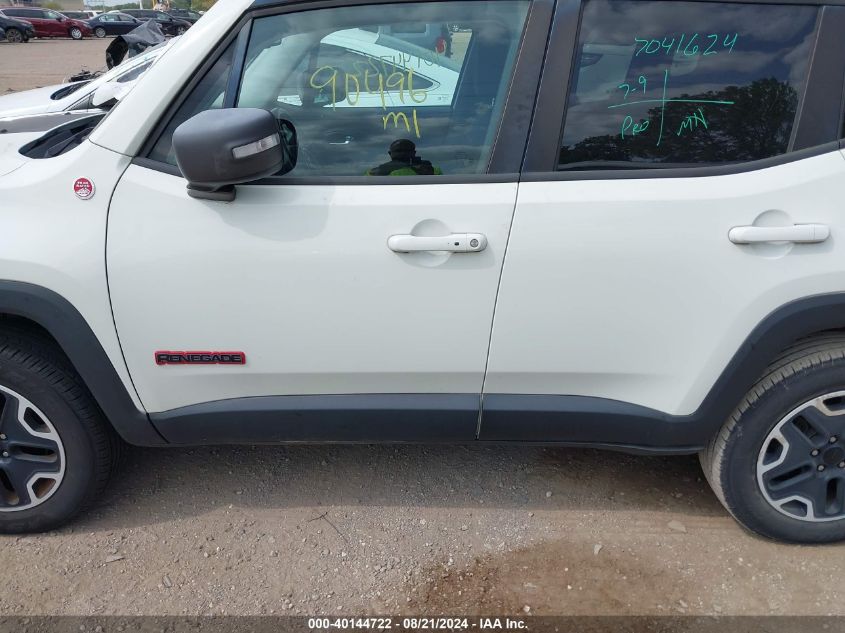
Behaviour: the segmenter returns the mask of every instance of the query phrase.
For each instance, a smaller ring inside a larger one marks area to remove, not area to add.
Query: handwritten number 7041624
[[[677,40],[674,36],[666,36],[661,39],[635,37],[635,42],[639,47],[635,54],[635,57],[642,55],[671,54],[683,55],[689,57],[697,55],[708,56],[727,50],[728,54],[732,52],[738,38],[738,33],[728,34],[711,33],[702,35],[697,32],[689,35],[683,32]]]
[[[608,109],[623,108],[637,104],[652,103],[659,104],[659,128],[656,145],[661,145],[664,134],[666,104],[679,103],[689,104],[691,109],[683,118],[681,124],[675,133],[679,136],[698,127],[709,128],[703,108],[703,104],[722,105],[733,105],[734,101],[698,99],[667,99],[667,90],[670,74],[667,68],[663,73],[662,90],[660,98],[646,98],[648,89],[648,78],[644,75],[639,76],[636,83],[621,83],[617,88],[625,91],[622,103],[610,105]],[[672,36],[666,36],[661,39],[634,37],[635,45],[640,46],[634,56],[664,54],[691,57],[697,55],[707,56],[721,52],[732,53],[738,38],[738,33],[722,35],[717,32],[701,36],[698,32],[689,35],[682,33],[679,38]],[[650,119],[635,121],[631,115],[626,115],[621,124],[620,134],[622,139],[634,137],[645,132],[650,127]]]

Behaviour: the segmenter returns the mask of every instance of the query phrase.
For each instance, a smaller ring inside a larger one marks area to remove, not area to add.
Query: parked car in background
[[[127,60],[92,80],[54,85],[0,96],[0,118],[12,116],[31,115],[67,111],[89,110],[93,108],[92,97],[98,88],[108,83],[117,83],[130,85],[139,79],[169,47],[171,43],[178,40],[174,38]]]
[[[92,35],[92,31],[85,21],[69,18],[54,10],[37,7],[1,7],[0,16],[24,19],[33,25],[36,37],[43,38],[69,37],[78,41],[84,37]]]
[[[143,21],[154,19],[160,26],[165,35],[172,35],[170,36],[182,35],[191,26],[191,22],[181,19],[173,17],[164,12],[151,10],[129,9],[120,12],[129,15]]]
[[[187,21],[193,24],[203,16],[199,12],[189,9],[172,9],[166,12],[168,14],[175,18]]]
[[[69,18],[79,20],[85,21],[89,20],[92,16],[88,12],[82,11],[62,11],[61,14]]]
[[[28,21],[11,18],[0,15],[0,27],[5,31],[5,38],[8,42],[15,43],[27,42],[30,39],[35,37],[35,30],[32,24]],[[5,39],[1,35],[0,40]]]
[[[99,15],[87,21],[96,37],[102,38],[108,35],[121,35],[133,30],[143,22],[143,21],[125,13],[119,12],[112,12]]]

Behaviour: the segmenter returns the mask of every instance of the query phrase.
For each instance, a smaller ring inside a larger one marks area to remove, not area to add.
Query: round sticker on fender
[[[93,182],[86,178],[79,178],[75,180],[73,187],[74,192],[77,197],[83,200],[87,200],[93,197],[95,191]]]

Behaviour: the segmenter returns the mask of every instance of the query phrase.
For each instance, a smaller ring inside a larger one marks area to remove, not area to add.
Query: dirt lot
[[[773,544],[746,534],[728,517],[700,477],[696,458],[645,458],[589,451],[519,447],[335,447],[133,449],[103,505],[65,530],[50,535],[0,538],[0,614],[35,613],[101,614],[462,613],[555,614],[845,614],[841,578],[845,548],[834,546],[809,548]]]
[[[0,41],[0,95],[13,91],[22,90],[61,83],[64,78],[83,69],[94,70],[105,68],[105,50],[112,39],[87,38],[81,41],[36,39],[24,44],[10,44],[5,41]]]
[[[238,614],[399,613],[602,614],[845,614],[845,590],[840,576],[845,565],[845,546],[805,547],[778,545],[747,534],[726,514],[702,479],[696,458],[644,458],[598,452],[528,447],[293,447],[131,450],[103,504],[60,532],[40,536],[0,537],[0,614]],[[0,43],[0,92],[52,83],[83,66],[98,67],[107,41],[38,41],[18,47]]]

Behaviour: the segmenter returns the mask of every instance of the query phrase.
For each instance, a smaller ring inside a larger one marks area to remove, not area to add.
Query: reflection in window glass
[[[257,18],[253,24],[237,106],[269,109],[280,119],[290,120],[297,129],[299,151],[294,176],[336,175],[420,175],[484,173],[505,101],[505,94],[521,37],[529,3],[517,0],[494,0],[341,7]],[[461,23],[460,33],[448,28],[449,23]]]
[[[584,11],[560,154],[560,168],[636,167],[638,163],[671,166],[746,161],[780,155],[788,150],[798,103],[803,93],[814,36],[817,7],[806,6],[615,0],[589,0]]]
[[[155,60],[150,60],[141,64],[117,78],[116,81],[120,83],[125,83],[134,81],[144,74],[151,66]]]

